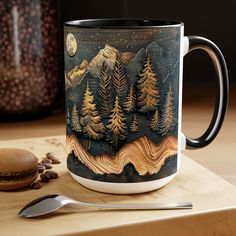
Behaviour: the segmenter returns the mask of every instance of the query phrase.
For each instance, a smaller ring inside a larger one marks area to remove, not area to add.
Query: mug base
[[[70,173],[75,180],[85,187],[99,192],[115,194],[134,194],[147,192],[159,189],[168,183],[176,176],[177,172],[167,177],[156,180],[149,181],[136,183],[120,183],[102,182],[84,178],[74,174],[71,171]]]

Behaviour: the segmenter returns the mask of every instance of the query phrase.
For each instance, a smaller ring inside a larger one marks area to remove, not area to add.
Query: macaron
[[[38,174],[37,166],[38,164],[38,158],[32,153],[28,151],[23,149],[7,148],[1,148],[0,151],[0,190],[14,190],[22,188],[28,186],[37,178]]]

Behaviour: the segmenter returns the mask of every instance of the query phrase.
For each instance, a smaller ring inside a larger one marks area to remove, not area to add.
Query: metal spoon
[[[41,197],[32,201],[20,210],[19,215],[20,216],[28,218],[31,218],[48,214],[57,210],[68,204],[75,204],[79,206],[90,207],[102,209],[108,209],[125,210],[129,209],[130,210],[152,210],[157,209],[155,210],[176,209],[190,209],[193,207],[192,203],[188,202],[166,203],[147,203],[143,204],[139,203],[133,204],[101,204],[85,202],[78,201],[68,197],[60,195],[48,195]]]

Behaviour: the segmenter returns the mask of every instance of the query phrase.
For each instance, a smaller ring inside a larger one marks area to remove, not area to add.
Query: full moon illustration
[[[72,33],[68,33],[66,40],[67,51],[70,56],[74,56],[77,50],[77,43],[75,37]]]

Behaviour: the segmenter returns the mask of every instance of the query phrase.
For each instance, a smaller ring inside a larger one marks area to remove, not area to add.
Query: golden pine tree
[[[108,71],[108,67],[104,61],[103,63],[99,81],[98,93],[99,103],[98,107],[100,112],[99,112],[102,117],[105,117],[109,115],[112,107],[111,102],[111,79]]]
[[[137,94],[137,105],[139,109],[139,111],[145,113],[151,111],[155,111],[160,101],[160,93],[158,87],[157,75],[155,73],[153,68],[151,56],[147,55],[145,62],[142,68],[142,69],[138,75],[137,86],[138,93]]]
[[[152,120],[151,118],[150,127],[153,131],[155,131],[159,133],[160,131],[160,120],[158,110],[157,108],[154,114]]]
[[[116,95],[114,107],[110,116],[109,122],[107,126],[106,125],[107,131],[107,141],[111,142],[115,148],[116,146],[117,148],[119,141],[125,140],[127,133],[127,127],[125,123],[126,118],[119,104],[119,99]]]
[[[134,132],[133,133],[138,131],[139,130],[139,126],[137,118],[135,114],[134,113],[133,118],[131,122],[130,128],[130,132]]]
[[[135,110],[135,104],[136,100],[134,90],[133,92],[134,88],[133,90],[133,85],[131,85],[129,90],[127,98],[124,104],[124,110],[128,112],[134,112]]]
[[[124,102],[126,98],[127,94],[128,86],[127,79],[125,76],[123,59],[118,52],[117,54],[113,71],[112,80],[115,96],[118,96],[121,102]]]
[[[76,132],[80,132],[82,131],[79,119],[79,116],[76,105],[74,104],[72,108],[72,113],[71,122],[72,130],[75,130]]]
[[[104,136],[105,127],[102,122],[99,114],[97,110],[96,105],[94,102],[94,96],[93,96],[88,83],[87,84],[86,91],[85,91],[83,100],[82,105],[80,122],[84,135],[90,139],[98,140],[103,138]]]
[[[170,85],[166,96],[163,108],[163,111],[161,123],[161,132],[163,136],[170,131],[172,131],[174,128],[177,122],[176,118],[175,117],[175,113],[174,108],[175,110],[174,103],[174,97],[172,89]]]
[[[70,116],[70,110],[68,107],[66,117],[66,122],[69,127],[71,125]]]

